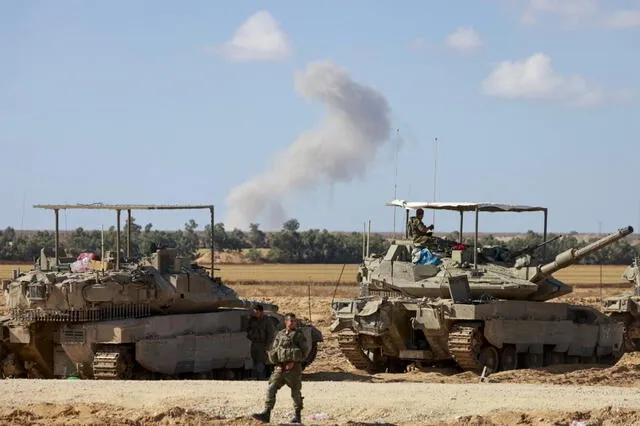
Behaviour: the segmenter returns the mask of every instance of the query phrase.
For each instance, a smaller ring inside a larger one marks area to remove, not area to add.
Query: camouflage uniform
[[[303,398],[301,393],[302,381],[302,362],[309,348],[303,334],[300,330],[295,329],[287,333],[286,329],[282,329],[276,336],[272,348],[269,352],[269,356],[270,360],[276,367],[269,380],[269,384],[265,404],[265,410],[270,412],[273,408],[275,404],[277,391],[286,384],[290,387],[295,410],[298,417],[303,407]],[[289,370],[285,370],[287,363],[293,363],[293,367]]]
[[[425,248],[432,239],[432,234],[428,227],[418,218],[414,216],[410,218],[408,225],[409,236],[413,239],[414,244],[416,247]]]
[[[266,378],[266,365],[268,361],[267,351],[273,341],[275,332],[275,328],[272,321],[268,317],[264,316],[262,318],[252,317],[250,318],[248,326],[247,337],[251,342],[251,356],[253,361],[256,378],[261,379]]]

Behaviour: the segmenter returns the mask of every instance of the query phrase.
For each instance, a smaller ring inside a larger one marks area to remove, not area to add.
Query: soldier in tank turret
[[[408,235],[412,238],[414,243],[417,248],[426,248],[427,244],[431,241],[433,237],[432,232],[435,226],[432,224],[428,226],[424,225],[422,220],[424,216],[424,210],[420,208],[416,210],[416,215],[410,218],[408,225]]]
[[[253,308],[252,316],[248,323],[247,337],[251,342],[251,355],[254,366],[254,375],[256,379],[261,380],[266,378],[266,365],[268,361],[267,351],[273,341],[275,333],[275,328],[273,322],[264,315],[264,309],[262,305],[256,304]]]
[[[270,378],[265,403],[265,410],[261,413],[253,414],[252,417],[263,422],[269,422],[272,410],[275,404],[277,391],[286,384],[291,390],[295,413],[290,423],[301,423],[301,411],[303,407],[303,398],[301,393],[302,379],[302,362],[309,349],[306,341],[301,331],[296,328],[296,316],[292,313],[287,313],[285,317],[285,328],[276,335],[272,348],[269,352],[270,361],[276,366]]]

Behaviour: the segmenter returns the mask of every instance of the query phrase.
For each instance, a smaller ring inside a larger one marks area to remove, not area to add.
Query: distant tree
[[[254,248],[250,248],[244,256],[246,259],[252,262],[258,262],[262,260],[262,256],[258,249]]]
[[[254,248],[264,248],[266,245],[266,236],[264,232],[259,229],[259,224],[251,223],[248,238],[250,245]]]
[[[295,232],[299,230],[300,224],[298,220],[294,218],[287,220],[283,225],[283,229],[284,231]]]
[[[193,258],[196,256],[199,243],[199,239],[195,231],[199,225],[191,218],[185,225],[184,232],[180,233],[177,240],[179,252],[181,255]]]

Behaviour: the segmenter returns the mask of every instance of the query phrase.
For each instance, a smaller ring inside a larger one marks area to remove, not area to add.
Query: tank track
[[[448,338],[448,349],[451,356],[462,369],[466,371],[478,371],[480,368],[480,363],[478,359],[481,345],[481,339],[479,331],[481,324],[454,324],[449,333]]]
[[[338,344],[342,353],[352,365],[358,369],[373,372],[375,369],[375,365],[371,359],[365,354],[359,344],[356,333],[351,332],[343,332],[338,335]]]
[[[109,380],[130,379],[133,365],[129,356],[129,352],[127,348],[117,347],[115,348],[102,348],[95,353],[92,365],[94,379]]]

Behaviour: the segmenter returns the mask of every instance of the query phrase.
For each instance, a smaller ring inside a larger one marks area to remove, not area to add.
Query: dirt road
[[[591,410],[600,410],[608,406],[628,415],[631,409],[640,410],[640,395],[636,389],[593,386],[587,387],[567,386],[499,384],[368,383],[352,382],[304,382],[303,392],[305,396],[305,423],[313,413],[327,413],[329,418],[319,423],[376,422],[415,424],[427,424],[439,421],[467,422],[466,416],[491,414],[500,418],[516,413],[533,412],[536,419],[548,417],[551,411],[565,412],[564,417],[579,416]],[[0,383],[0,420],[22,423],[52,422],[117,423],[126,419],[148,421],[171,420],[175,423],[197,424],[209,421],[238,424],[252,422],[245,415],[261,408],[266,382],[177,381],[135,381],[123,382],[64,380],[5,380]],[[284,389],[280,392],[274,415],[274,421],[282,421],[291,410],[288,392]]]

